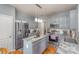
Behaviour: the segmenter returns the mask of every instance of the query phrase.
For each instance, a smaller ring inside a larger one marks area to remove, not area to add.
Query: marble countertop
[[[32,38],[32,42],[34,42],[40,40],[48,35],[43,35],[39,37]]]
[[[58,50],[57,48],[57,53],[60,54],[79,54],[79,47],[78,49],[79,45],[77,44],[66,42],[61,42],[59,45]]]

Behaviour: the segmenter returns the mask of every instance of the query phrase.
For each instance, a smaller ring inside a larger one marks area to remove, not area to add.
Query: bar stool
[[[9,50],[6,48],[0,48],[0,54],[8,54]]]

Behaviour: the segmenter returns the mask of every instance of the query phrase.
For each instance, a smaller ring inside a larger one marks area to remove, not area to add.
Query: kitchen
[[[0,4],[0,19],[4,19],[2,20],[4,21],[0,20],[1,29],[0,27],[0,34],[1,32],[0,37],[1,37],[0,40],[1,44],[0,42],[0,48],[6,48],[10,51],[6,54],[10,53],[11,54],[17,50],[18,51],[23,51],[23,54],[42,54],[50,45],[54,45],[56,47],[52,47],[58,49],[55,52],[55,54],[64,54],[71,53],[69,54],[74,53],[79,53],[79,49],[75,49],[78,47],[79,41],[78,33],[79,29],[79,19],[78,15],[79,11],[79,5],[73,4]],[[54,41],[50,41],[53,40],[52,34],[57,34],[56,36],[58,40],[56,42]],[[73,48],[74,48],[73,51],[69,51]],[[71,48],[68,47],[72,46],[71,47]],[[50,35],[50,39],[49,37]],[[1,51],[0,53],[2,53]],[[67,48],[69,49],[66,49]]]

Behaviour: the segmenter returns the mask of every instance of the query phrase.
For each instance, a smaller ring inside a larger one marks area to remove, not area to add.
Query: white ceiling
[[[71,10],[76,8],[76,4],[40,4],[40,5],[42,8],[41,9],[34,4],[12,4],[12,6],[13,6],[18,10],[27,14],[27,15],[34,16],[45,16],[57,13]]]

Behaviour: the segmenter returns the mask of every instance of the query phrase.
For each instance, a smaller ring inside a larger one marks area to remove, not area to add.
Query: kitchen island
[[[40,54],[47,48],[48,44],[48,33],[47,35],[43,35],[38,37],[34,36],[33,36],[23,39],[24,44],[23,47],[24,54]]]

